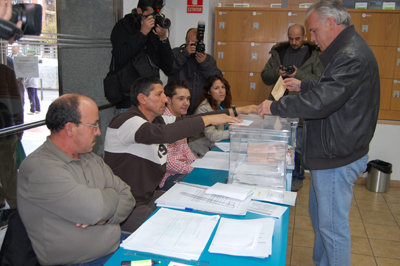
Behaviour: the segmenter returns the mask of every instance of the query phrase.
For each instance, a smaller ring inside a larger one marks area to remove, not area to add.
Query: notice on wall
[[[15,57],[14,58],[14,67],[17,79],[18,78],[22,78],[39,77],[39,69],[38,65],[39,61],[37,56],[17,56]]]
[[[203,0],[187,0],[187,13],[203,13]]]

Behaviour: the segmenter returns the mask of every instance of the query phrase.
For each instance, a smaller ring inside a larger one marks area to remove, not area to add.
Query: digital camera
[[[204,22],[198,22],[197,33],[197,40],[198,40],[195,45],[196,47],[196,52],[204,53],[205,51],[205,45],[203,41],[204,40],[205,24]]]
[[[281,70],[282,69],[284,71],[288,74],[289,74],[289,75],[294,73],[295,71],[294,67],[292,66],[282,66]]]
[[[154,19],[155,19],[155,23],[156,25],[160,25],[160,27],[167,29],[171,26],[171,22],[170,19],[166,18],[165,15],[159,12],[155,12],[153,15]]]
[[[17,4],[12,6],[12,16],[10,21],[0,20],[0,38],[7,39],[11,38],[12,36],[16,35],[16,40],[23,36],[23,34],[30,35],[40,35],[42,28],[42,6],[38,4]],[[22,21],[22,25],[21,30],[15,25],[18,21]]]

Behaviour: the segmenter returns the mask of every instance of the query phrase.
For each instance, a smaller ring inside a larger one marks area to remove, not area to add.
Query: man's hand
[[[204,53],[196,52],[195,58],[198,63],[201,63],[205,61],[207,56],[206,53]]]
[[[238,114],[257,114],[258,110],[258,106],[256,105],[248,105],[246,106],[236,107],[236,110]]]
[[[217,125],[229,123],[240,123],[243,121],[239,119],[225,114],[216,114],[214,115],[208,115],[202,116],[202,117],[204,124],[206,127],[210,125]]]
[[[301,85],[301,81],[297,79],[293,78],[286,78],[288,79],[284,79],[283,82],[284,87],[290,91],[294,91],[299,92],[300,90]]]
[[[152,30],[155,25],[155,21],[153,17],[153,16],[149,15],[151,16],[143,17],[142,15],[141,26],[140,32],[144,35],[148,35],[148,33]]]
[[[192,43],[187,43],[186,46],[186,50],[189,55],[191,55],[195,53],[196,51],[196,47],[195,42],[190,42]]]
[[[265,115],[271,115],[271,111],[270,109],[272,102],[273,101],[267,100],[266,100],[258,106],[258,113],[263,119]]]
[[[10,0],[0,0],[0,18],[8,21],[9,20],[11,19],[12,15],[12,1]]]
[[[169,31],[165,28],[163,28],[159,25],[156,25],[155,29],[153,29],[153,33],[158,36],[160,40],[162,40],[167,39],[168,35],[167,37],[167,31]]]

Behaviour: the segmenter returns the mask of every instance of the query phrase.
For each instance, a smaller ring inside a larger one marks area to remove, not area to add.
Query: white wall
[[[184,43],[187,29],[192,27],[196,27],[199,20],[206,22],[205,40],[206,48],[208,53],[213,54],[214,18],[214,11],[217,4],[217,0],[203,0],[203,14],[190,14],[186,13],[187,4],[187,0],[168,0],[162,12],[172,21],[169,39],[173,48],[179,46]],[[369,160],[379,159],[391,163],[393,172],[391,176],[391,180],[400,180],[400,142],[398,141],[400,134],[400,125],[394,125],[378,124],[372,141],[370,145]],[[137,6],[137,0],[124,0],[124,14],[128,13]],[[162,76],[162,80],[165,82],[166,78]]]
[[[399,143],[400,135],[400,125],[396,125],[378,124],[373,138],[370,144],[369,160],[373,160],[378,159],[388,162],[392,164],[392,169],[391,180],[400,180],[400,141]]]

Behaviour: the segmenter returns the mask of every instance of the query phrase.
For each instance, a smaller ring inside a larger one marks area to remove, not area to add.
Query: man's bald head
[[[306,39],[305,30],[304,26],[303,26],[299,24],[292,24],[288,29],[288,40],[292,49],[297,50],[303,47],[304,43],[304,42]]]

